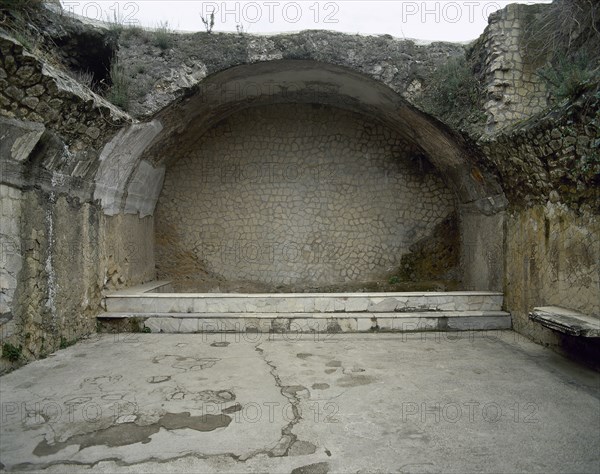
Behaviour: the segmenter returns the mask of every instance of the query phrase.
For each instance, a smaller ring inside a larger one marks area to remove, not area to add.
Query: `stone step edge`
[[[425,318],[427,319],[444,318],[487,317],[511,317],[511,313],[495,310],[487,311],[432,311],[410,312],[343,312],[321,313],[209,313],[150,313],[128,312],[107,312],[98,314],[96,319],[156,318],[203,319],[319,319],[397,319]]]
[[[193,298],[204,299],[210,298],[227,299],[238,299],[242,298],[255,299],[265,299],[308,298],[329,298],[342,299],[365,298],[392,298],[396,297],[405,298],[431,297],[435,298],[452,296],[465,297],[497,297],[504,296],[503,292],[481,291],[424,292],[388,292],[374,293],[370,292],[360,293],[154,293],[145,291],[123,290],[118,292],[109,293],[103,296],[109,299],[120,298],[127,299],[150,298],[159,298],[164,299],[168,298],[187,299]]]
[[[348,310],[344,309],[338,310],[333,309],[320,311],[313,308],[308,308],[304,310],[300,308],[283,308],[279,309],[271,307],[261,309],[257,308],[252,308],[245,310],[236,307],[212,308],[202,311],[187,309],[183,306],[179,309],[161,305],[153,305],[154,310],[141,308],[134,305],[116,305],[110,304],[105,306],[105,313],[142,315],[154,314],[193,315],[194,318],[204,314],[206,318],[221,314],[246,315],[250,317],[262,317],[259,315],[290,315],[286,317],[301,317],[296,315],[320,315],[318,317],[337,317],[341,315],[351,315],[362,314],[364,318],[369,315],[396,314],[396,315],[433,313],[437,314],[463,312],[467,313],[474,312],[488,312],[493,311],[498,312],[502,311],[502,304],[485,304],[475,303],[470,305],[457,304],[439,305],[425,305],[417,307],[411,306],[394,310],[389,308],[371,308],[363,310],[352,308]],[[447,306],[442,308],[438,306]]]

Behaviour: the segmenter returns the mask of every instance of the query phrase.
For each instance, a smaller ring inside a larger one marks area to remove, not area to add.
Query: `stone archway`
[[[495,177],[478,166],[478,150],[458,134],[434,118],[418,110],[382,82],[345,67],[308,60],[278,60],[236,66],[209,76],[154,116],[152,121],[123,130],[105,149],[105,157],[101,160],[95,196],[101,199],[105,212],[152,214],[162,188],[165,170],[190,154],[195,148],[199,139],[224,120],[248,109],[287,104],[318,104],[367,117],[381,125],[409,145],[414,154],[430,162],[446,185],[456,195],[456,209],[459,222],[463,289],[501,290],[502,260],[501,254],[503,211],[507,201]],[[115,168],[119,173],[119,185],[113,186]],[[103,180],[110,182],[109,193],[103,192]],[[108,178],[102,174],[111,170]],[[187,249],[192,252],[196,244]]]
[[[189,168],[192,163],[205,160],[201,167],[211,163],[211,157],[198,156],[197,147],[206,146],[200,139],[219,126],[231,127],[232,116],[253,113],[248,110],[274,110],[304,104],[320,104],[330,111],[341,110],[377,124],[383,132],[391,134],[403,143],[408,156],[434,164],[436,180],[443,181],[438,191],[451,190],[457,200],[432,198],[436,203],[429,206],[447,207],[435,220],[420,216],[421,233],[396,245],[386,242],[377,248],[377,254],[366,260],[362,266],[345,262],[345,268],[332,272],[314,264],[315,254],[322,255],[324,243],[337,233],[349,232],[344,227],[328,228],[322,236],[323,226],[289,227],[287,238],[271,228],[273,216],[262,215],[262,220],[273,233],[270,240],[253,226],[244,229],[227,225],[225,221],[240,215],[227,206],[210,205],[220,216],[194,212],[194,206],[175,217],[177,204],[162,206],[166,211],[157,215],[157,246],[159,271],[169,278],[176,267],[187,276],[206,270],[228,279],[238,277],[273,283],[289,283],[305,281],[310,285],[324,279],[345,280],[372,278],[376,266],[380,276],[393,272],[398,265],[402,253],[408,253],[409,247],[430,234],[453,211],[461,224],[461,263],[464,277],[474,274],[471,256],[483,247],[495,244],[479,237],[482,222],[495,235],[505,200],[496,180],[477,167],[477,156],[462,138],[439,122],[414,108],[388,87],[364,75],[339,66],[304,60],[281,60],[234,67],[206,78],[192,94],[164,109],[155,118],[163,128],[143,156],[144,160],[155,169],[169,168],[177,178],[167,181],[167,199],[179,200],[186,173],[199,173]],[[479,274],[477,288],[481,289],[481,273],[489,273],[496,280],[485,282],[483,289],[498,288],[501,260],[489,263],[490,251],[486,251],[476,270]],[[339,246],[327,251],[338,255],[373,252],[365,246],[367,240],[377,241],[377,235],[366,232],[355,249]],[[409,229],[400,225],[385,232],[415,232],[415,226]],[[429,192],[415,193],[415,204],[424,199]],[[381,199],[379,211],[371,209],[377,215],[390,204]],[[242,213],[253,214],[256,209],[243,208]],[[368,222],[367,212],[356,219]],[[395,253],[394,259],[385,259],[385,253]],[[183,226],[175,221],[189,223],[195,219],[197,223]],[[376,189],[369,200],[377,202]],[[294,258],[290,257],[290,245],[294,245]],[[222,158],[212,156],[212,164],[216,163]],[[302,234],[298,239],[290,236],[298,232]],[[423,212],[438,212],[437,208]],[[236,193],[235,188],[226,192]]]

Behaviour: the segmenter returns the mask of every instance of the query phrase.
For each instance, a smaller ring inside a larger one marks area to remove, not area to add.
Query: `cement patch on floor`
[[[598,472],[600,464],[600,376],[524,339],[510,330],[480,333],[270,335],[266,334],[140,334],[95,336],[0,378],[1,414],[0,443],[0,468],[8,470],[44,470],[48,472],[254,472],[313,473],[358,472]]]

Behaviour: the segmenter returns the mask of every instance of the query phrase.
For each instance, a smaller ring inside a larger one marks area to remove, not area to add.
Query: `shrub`
[[[201,20],[204,25],[206,30],[208,34],[212,33],[214,27],[215,21],[215,16],[214,12],[210,12],[212,13],[206,18],[205,17],[201,15]],[[239,33],[239,28],[238,31]]]
[[[529,61],[535,64],[535,58],[545,64],[537,70],[537,74],[544,79],[547,84],[551,99],[560,101],[566,99],[575,99],[583,93],[591,83],[598,80],[598,72],[600,68],[600,32],[598,28],[598,20],[600,16],[600,3],[595,0],[557,0],[545,8],[537,15],[526,22],[526,34],[525,51]]]
[[[161,49],[165,50],[171,47],[172,41],[172,36],[173,32],[169,27],[167,22],[161,22],[154,33],[154,44]]]
[[[581,95],[597,74],[597,69],[593,71],[590,67],[591,61],[588,54],[585,50],[580,50],[574,55],[569,57],[565,54],[561,54],[557,55],[556,59],[544,67],[538,70],[538,74],[545,80],[549,87],[549,91],[553,100],[575,99]]]
[[[459,127],[467,121],[474,121],[478,118],[474,115],[478,112],[482,92],[480,83],[474,75],[470,66],[465,56],[451,57],[446,63],[441,66],[432,74],[431,81],[426,88],[421,104],[426,111],[454,126]]]
[[[94,74],[87,70],[85,71],[71,71],[71,75],[76,81],[85,86],[91,89],[93,85],[94,78]]]
[[[118,59],[114,58],[111,65],[110,76],[112,84],[107,94],[107,98],[110,102],[126,111],[129,106],[131,80],[127,74],[125,68],[120,63]]]

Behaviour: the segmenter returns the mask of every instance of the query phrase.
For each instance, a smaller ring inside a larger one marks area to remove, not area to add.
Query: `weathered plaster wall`
[[[504,245],[503,241],[505,213],[500,213],[490,216],[485,216],[468,209],[462,208],[460,215],[460,220],[462,285],[465,290],[479,290],[483,288],[493,291],[503,291],[504,259]]]
[[[272,284],[349,282],[376,279],[394,272],[411,245],[431,234],[435,226],[455,210],[455,197],[432,166],[406,140],[373,119],[339,109],[314,105],[280,105],[248,109],[233,115],[208,132],[188,154],[169,168],[156,213],[158,265],[159,276],[167,278],[198,277],[205,270],[229,280],[249,280]]]
[[[98,241],[94,231],[97,226],[97,216],[90,205],[82,205],[71,198],[30,190],[22,192],[21,211],[21,244],[18,250],[22,257],[22,267],[18,275],[18,284],[11,309],[14,336],[4,335],[3,342],[19,343],[23,348],[23,356],[29,358],[47,354],[59,346],[93,331],[95,327],[94,316],[98,304],[101,287],[98,274],[93,267],[98,258]]]
[[[100,237],[101,255],[100,270],[103,280],[104,289],[112,290],[130,286],[154,280],[156,275],[155,264],[154,234],[154,219],[151,215],[143,218],[129,214],[119,214],[115,216],[108,216],[102,214],[100,220]]]
[[[42,356],[95,330],[96,324],[95,316],[100,312],[103,292],[154,280],[153,222],[151,217],[140,219],[135,216],[104,216],[95,204],[81,202],[69,196],[35,190],[20,191],[12,190],[11,195],[21,194],[20,208],[12,214],[15,225],[19,225],[20,242],[2,238],[10,252],[7,256],[8,272],[3,272],[3,299],[6,303],[1,341],[23,346],[23,356],[29,358]],[[8,288],[4,288],[4,277],[8,277]],[[4,185],[3,193],[8,193]]]
[[[511,205],[506,217],[505,234],[505,306],[512,312],[514,328],[534,341],[584,357],[588,362],[598,357],[597,342],[594,356],[586,355],[594,346],[594,342],[561,335],[528,320],[528,313],[536,306],[556,305],[600,317],[600,153],[598,138],[600,134],[600,98],[585,96],[578,101],[556,109],[545,115],[541,114],[523,123],[509,132],[482,142],[482,148],[495,167]]]
[[[528,313],[536,306],[560,306],[600,317],[600,217],[588,212],[578,214],[563,205],[549,203],[544,206],[540,204],[529,209],[511,212],[507,217],[506,238],[505,304],[512,312],[514,329],[537,342],[559,349],[573,349],[580,352],[594,342],[565,337],[528,320]]]
[[[19,273],[22,267],[21,242],[21,208],[22,192],[18,189],[0,184],[0,219],[2,223],[0,231],[0,328],[2,332],[1,337],[7,337],[14,333],[14,324],[10,322],[12,318],[12,309],[14,294],[17,287]]]
[[[0,231],[0,343],[21,347],[21,361],[43,356],[96,330],[95,315],[101,311],[102,292],[154,279],[153,217],[143,217],[154,210],[136,196],[137,183],[132,188],[116,189],[122,201],[113,217],[105,216],[94,194],[98,182],[105,183],[107,176],[101,172],[101,158],[115,159],[111,148],[101,155],[104,144],[131,118],[69,77],[28,52],[16,41],[0,33],[0,212],[2,220]],[[138,156],[134,156],[130,169],[138,175],[153,175],[147,168],[139,170]],[[5,358],[0,358],[0,373],[11,365]],[[130,196],[129,215],[124,215],[125,199]],[[132,139],[129,144],[135,152],[138,141]],[[123,183],[130,183],[128,177],[123,176]],[[110,194],[104,186],[102,196]]]

